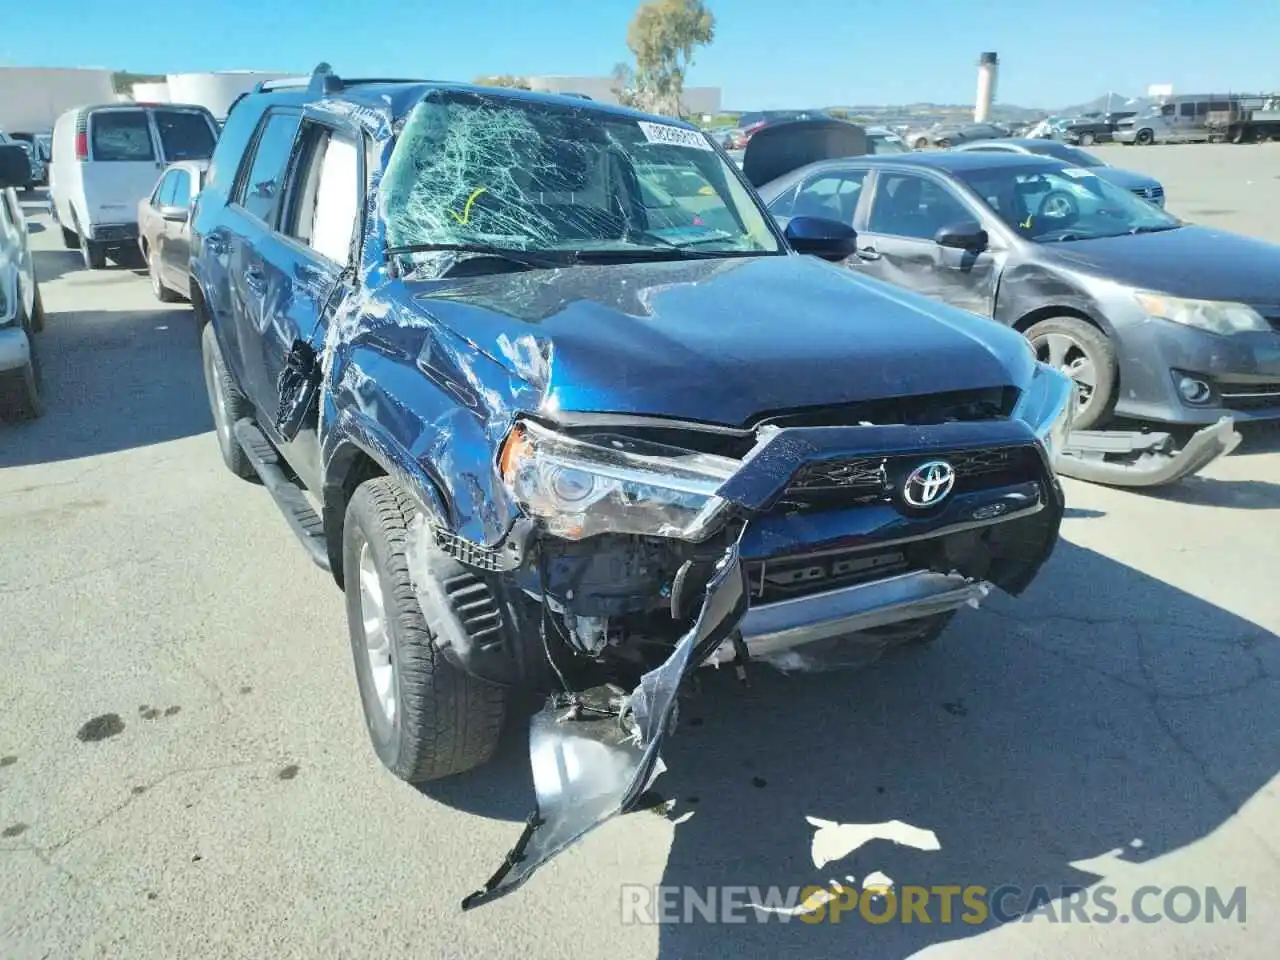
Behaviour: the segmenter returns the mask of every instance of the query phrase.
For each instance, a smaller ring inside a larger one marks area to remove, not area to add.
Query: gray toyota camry
[[[1041,358],[1068,373],[1078,384],[1077,429],[1101,426],[1114,416],[1176,424],[1209,424],[1228,414],[1237,420],[1280,419],[1280,246],[1224,231],[1186,223],[1087,168],[1047,157],[979,151],[930,152],[900,156],[866,156],[810,162],[814,152],[797,151],[797,163],[781,164],[776,150],[761,178],[749,150],[743,167],[777,219],[818,215],[851,224],[857,232],[856,253],[843,261],[850,270],[937,298],[1013,327],[1028,336]]]

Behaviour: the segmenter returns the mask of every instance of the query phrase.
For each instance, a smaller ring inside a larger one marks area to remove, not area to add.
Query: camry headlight
[[[1072,428],[1076,409],[1076,389],[1074,381],[1055,368],[1037,361],[1031,382],[1018,401],[1015,416],[1029,425],[1044,448],[1051,463],[1056,461]]]
[[[1241,332],[1270,331],[1270,325],[1256,310],[1245,304],[1232,302],[1178,298],[1161,294],[1138,292],[1135,297],[1142,309],[1150,316],[1197,328],[1221,335],[1228,335]]]
[[[575,541],[605,532],[670,537],[697,542],[709,535],[726,504],[715,492],[741,465],[739,461],[615,435],[597,435],[588,440],[566,436],[527,420],[516,424],[503,446],[499,465],[503,481],[526,514],[542,519],[551,534]]]

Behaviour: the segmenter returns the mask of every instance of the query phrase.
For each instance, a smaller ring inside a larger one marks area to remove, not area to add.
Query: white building
[[[218,119],[224,119],[231,104],[240,94],[251,91],[259,82],[292,75],[281,72],[241,71],[220,71],[212,73],[191,73],[169,74],[164,82],[142,82],[132,85],[132,99],[137,102],[194,104],[204,106]]]
[[[33,133],[51,131],[58,116],[67,110],[78,106],[113,102],[116,98],[113,82],[113,71],[104,69],[13,67],[0,67],[0,130]]]
[[[614,81],[611,77],[554,76],[524,78],[532,90],[549,93],[580,93],[602,102],[617,103],[618,99],[613,91]],[[706,114],[715,115],[721,113],[721,90],[717,87],[686,87],[682,94],[682,106],[687,114],[699,115]]]

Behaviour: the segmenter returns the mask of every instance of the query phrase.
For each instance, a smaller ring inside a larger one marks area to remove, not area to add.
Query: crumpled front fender
[[[533,719],[530,732],[530,752],[537,806],[512,852],[483,888],[462,900],[464,911],[491,901],[517,889],[541,866],[596,827],[617,816],[632,811],[663,767],[659,751],[674,723],[678,692],[683,680],[733,632],[746,612],[748,593],[736,543],[726,551],[710,581],[698,618],[664,663],[643,676],[631,694],[608,687],[596,688],[575,696],[572,703],[555,696]]]

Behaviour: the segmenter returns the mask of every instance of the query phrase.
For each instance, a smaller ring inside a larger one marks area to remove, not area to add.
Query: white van
[[[161,171],[172,162],[210,159],[219,132],[211,112],[197,105],[126,103],[76,108],[63,113],[55,123],[49,179],[50,211],[61,229],[67,249],[80,249],[87,269],[102,269],[109,254],[118,261],[137,258],[137,202],[149,195]]]

